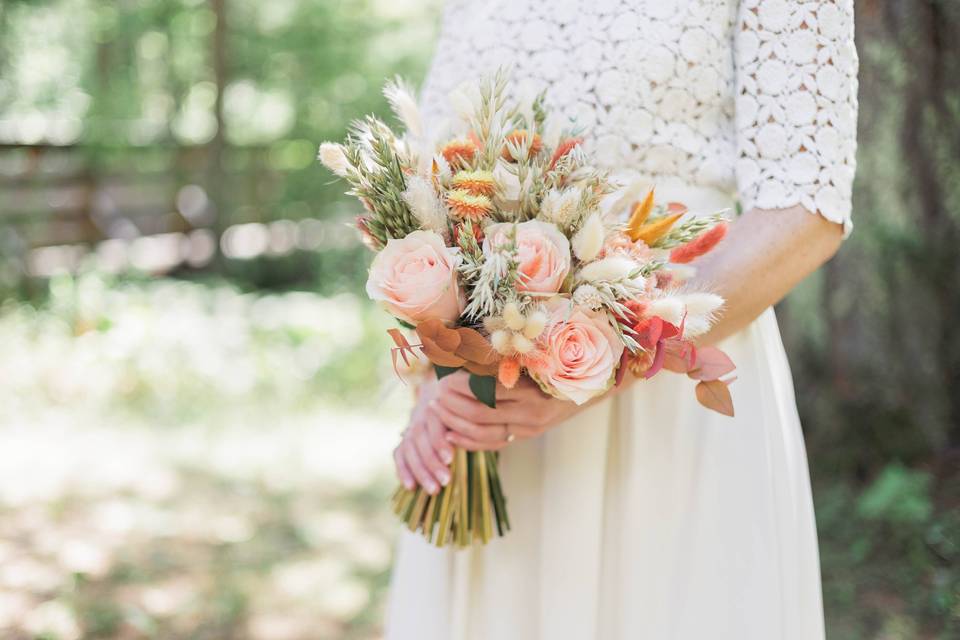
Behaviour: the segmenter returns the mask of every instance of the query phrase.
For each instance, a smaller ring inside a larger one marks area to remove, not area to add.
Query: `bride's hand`
[[[449,464],[453,457],[453,448],[445,437],[446,429],[437,415],[428,409],[429,405],[438,396],[438,382],[434,380],[424,383],[401,442],[393,451],[397,474],[402,484],[408,489],[414,489],[418,484],[430,494],[436,494],[441,486],[445,486],[450,480]]]
[[[428,413],[435,415],[449,430],[446,437],[453,445],[469,450],[499,450],[512,441],[537,437],[576,413],[580,409],[574,403],[557,399],[544,394],[534,382],[523,377],[512,390],[497,386],[497,408],[491,408],[477,400],[469,388],[469,376],[462,371],[442,379],[439,383],[439,394],[429,405]]]

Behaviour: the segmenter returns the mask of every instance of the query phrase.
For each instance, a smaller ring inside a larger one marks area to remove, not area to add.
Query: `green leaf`
[[[496,399],[495,395],[496,387],[496,379],[491,376],[480,376],[475,374],[471,374],[469,380],[469,387],[479,401],[492,408],[496,408]]]
[[[435,372],[438,380],[443,379],[443,378],[456,372],[461,369],[458,367],[449,367],[437,365],[434,365]]]

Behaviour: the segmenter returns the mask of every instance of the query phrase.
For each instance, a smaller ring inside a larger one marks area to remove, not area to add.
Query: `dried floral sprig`
[[[692,216],[676,224],[652,246],[659,249],[670,249],[690,242],[706,231],[720,224],[729,220],[726,210],[703,216]]]

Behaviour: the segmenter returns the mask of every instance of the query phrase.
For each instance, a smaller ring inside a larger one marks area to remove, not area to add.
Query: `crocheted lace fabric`
[[[851,189],[855,166],[858,62],[853,39],[853,0],[729,0],[448,0],[433,65],[424,86],[423,103],[428,118],[449,116],[447,95],[463,82],[472,82],[502,66],[510,69],[516,93],[529,96],[544,89],[551,108],[586,130],[591,151],[603,167],[633,171],[654,181],[668,177],[738,195],[744,208],[777,209],[800,205],[850,229]]]

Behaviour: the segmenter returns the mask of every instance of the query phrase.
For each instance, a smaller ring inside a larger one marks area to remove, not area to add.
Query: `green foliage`
[[[496,378],[489,376],[483,376],[471,374],[469,378],[469,386],[476,398],[486,405],[492,408],[496,408],[496,389],[497,383]]]

